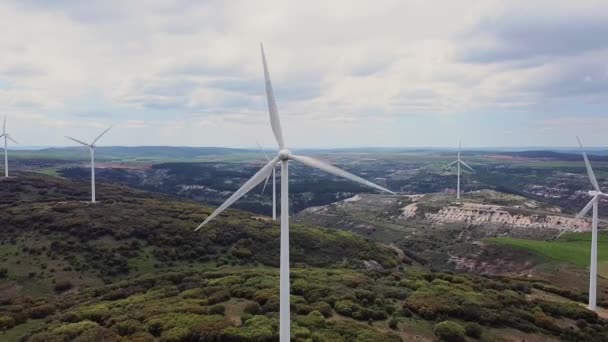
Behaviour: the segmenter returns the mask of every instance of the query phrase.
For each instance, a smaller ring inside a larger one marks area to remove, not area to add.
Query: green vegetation
[[[370,272],[339,268],[294,268],[292,272],[292,332],[295,341],[323,341],[396,342],[401,340],[398,334],[412,324],[421,325],[437,322],[432,329],[435,335],[445,341],[465,341],[465,336],[478,338],[485,330],[509,328],[540,336],[552,336],[571,341],[604,341],[608,339],[608,323],[581,305],[563,298],[558,301],[530,299],[531,283],[506,279],[416,271],[402,272],[394,270]],[[145,341],[275,341],[278,337],[278,271],[273,268],[258,267],[240,268],[225,267],[217,270],[199,271],[162,272],[144,275],[106,285],[33,300],[30,296],[20,296],[0,301],[0,317],[13,318],[7,333],[14,334],[28,327],[23,341],[86,341],[102,336],[107,340],[123,341],[141,339]],[[574,328],[567,322],[578,320]],[[42,317],[45,321],[31,321]]]
[[[488,239],[492,243],[509,246],[526,250],[534,253],[544,260],[551,262],[561,262],[570,263],[583,268],[589,267],[590,257],[591,233],[570,233],[562,235],[559,240],[551,241],[546,241],[519,239],[506,237],[500,237]],[[598,243],[598,259],[600,263],[608,261],[608,234],[599,234]]]
[[[193,230],[212,210],[190,202],[183,202],[123,187],[100,186],[99,201],[95,206],[85,202],[88,197],[88,185],[40,175],[30,175],[5,180],[0,191],[0,259],[6,271],[0,275],[22,284],[34,294],[54,291],[61,292],[80,285],[97,285],[114,281],[123,277],[161,269],[207,268],[224,265],[259,265],[278,266],[279,242],[279,226],[271,220],[256,220],[245,212],[231,211],[197,233]],[[366,261],[374,261],[385,267],[395,267],[402,262],[395,251],[346,232],[296,225],[291,226],[292,260],[296,263],[305,263],[312,266],[328,266],[337,265],[359,267]]]
[[[42,175],[22,175],[3,181],[0,191],[0,260],[5,270],[0,270],[0,327],[6,331],[0,339],[11,341],[158,341],[165,342],[216,341],[274,341],[278,339],[279,286],[278,265],[279,230],[276,223],[244,212],[230,211],[198,233],[192,230],[211,210],[191,202],[185,202],[124,187],[100,185],[100,203],[88,205],[88,185]],[[429,339],[439,338],[452,341],[491,336],[500,329],[509,329],[542,339],[551,337],[569,341],[608,341],[608,322],[583,307],[584,294],[560,289],[537,280],[518,279],[427,271],[392,249],[346,232],[293,224],[291,238],[292,266],[291,275],[292,337],[294,341],[399,342],[414,333]]]

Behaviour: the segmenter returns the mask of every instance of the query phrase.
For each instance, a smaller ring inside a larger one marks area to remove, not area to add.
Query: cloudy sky
[[[259,43],[264,43],[288,146],[298,147],[407,146],[453,146],[461,134],[467,146],[573,146],[578,133],[589,146],[608,146],[608,1],[595,1],[387,0],[359,1],[348,0],[268,1],[175,0],[118,1],[44,0],[1,0],[0,5],[0,113],[7,115],[10,131],[25,146],[67,145],[64,135],[91,139],[108,124],[117,126],[102,142],[106,145],[254,146],[257,139],[265,146],[273,146],[264,93]]]

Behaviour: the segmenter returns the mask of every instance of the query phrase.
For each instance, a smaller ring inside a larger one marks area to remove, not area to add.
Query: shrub
[[[244,308],[244,312],[248,314],[254,315],[260,312],[261,308],[259,304],[256,302],[249,302]]]
[[[56,311],[56,307],[54,305],[48,304],[42,304],[44,305],[37,306],[26,310],[26,314],[31,318],[37,319],[44,318],[52,314]]]
[[[394,317],[393,317],[389,320],[388,324],[390,328],[394,330],[398,328],[398,325],[399,321]]]
[[[332,316],[333,312],[332,308],[331,307],[328,303],[321,301],[322,302],[313,303],[311,306],[312,310],[320,312],[324,317],[328,318]]]
[[[480,338],[483,332],[482,328],[479,324],[472,322],[470,322],[465,324],[465,332],[467,336],[475,338]]]
[[[15,325],[15,320],[13,317],[4,315],[0,315],[0,330],[4,331],[11,328]]]
[[[319,312],[317,311],[313,311],[303,318],[299,319],[298,322],[301,325],[312,329],[313,330],[319,330],[319,329],[324,327],[325,325],[325,319],[323,315]]]
[[[225,311],[225,306],[221,305],[215,305],[210,307],[209,307],[207,311],[207,314],[212,315],[224,315]]]
[[[4,267],[3,267],[1,268],[0,269],[0,279],[6,278],[8,274],[8,269]]]
[[[455,322],[451,321],[444,321],[436,324],[433,328],[435,334],[441,341],[452,342],[459,342],[466,341],[465,334],[465,329],[459,324]]]
[[[68,280],[60,280],[55,283],[54,290],[57,292],[61,292],[66,291],[72,288],[73,286],[73,284]]]
[[[238,328],[232,327],[225,329],[222,334],[226,339],[228,341],[268,341],[278,337],[277,327],[278,328],[277,321],[264,316],[254,316],[247,320],[244,325]]]

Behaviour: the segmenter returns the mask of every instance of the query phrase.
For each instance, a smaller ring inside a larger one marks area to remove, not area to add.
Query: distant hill
[[[553,160],[560,161],[582,161],[583,159],[581,153],[574,153],[558,152],[546,150],[542,150],[538,151],[531,151],[509,152],[500,152],[499,154],[501,155],[524,158],[543,159]],[[598,155],[593,152],[588,152],[589,160],[594,161],[608,161],[608,155]]]
[[[259,158],[261,152],[255,150],[239,149],[216,147],[187,147],[153,146],[126,147],[118,146],[99,146],[96,150],[97,155],[100,160],[110,160],[114,159],[119,160],[131,159],[154,160],[165,160],[194,159],[212,156],[224,156],[256,153]],[[33,150],[20,150],[11,152],[18,158],[56,159],[75,160],[88,160],[88,153],[86,149],[79,146],[74,147],[48,148]]]

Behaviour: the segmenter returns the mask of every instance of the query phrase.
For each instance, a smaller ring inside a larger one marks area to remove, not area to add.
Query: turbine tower
[[[13,143],[18,144],[11,136],[11,135],[6,132],[6,115],[4,118],[2,135],[0,135],[0,138],[4,138],[4,164],[5,178],[9,178],[8,165],[8,154],[7,150],[8,144],[8,140],[12,141]]]
[[[445,168],[448,168],[455,164],[457,164],[457,199],[460,199],[460,187],[461,169],[461,165],[464,166],[470,170],[470,171],[475,172],[475,170],[474,170],[461,159],[461,140],[459,140],[457,158],[458,159],[445,166]]]
[[[596,309],[597,293],[597,250],[598,228],[598,204],[601,197],[608,198],[608,194],[601,191],[595,175],[585,151],[582,151],[583,156],[589,178],[594,190],[590,190],[588,193],[592,198],[576,217],[581,218],[585,216],[593,208],[592,217],[592,233],[591,246],[590,269],[589,296],[589,300],[588,309],[595,311]],[[580,148],[583,149],[583,145],[578,137],[577,138]]]
[[[276,221],[276,166],[272,171],[272,179],[273,177],[272,186],[272,219]],[[256,142],[258,146],[264,155],[268,162],[272,161],[271,160],[264,150],[260,144]],[[262,195],[263,195],[268,182],[270,177],[270,173],[265,181],[262,191]]]
[[[277,155],[273,158],[238,190],[200,224],[195,230],[198,230],[257,185],[270,175],[277,164],[281,163],[281,218],[280,241],[280,342],[290,342],[290,291],[289,256],[289,210],[288,165],[289,161],[296,161],[310,167],[317,168],[333,175],[345,178],[358,183],[389,193],[394,194],[393,192],[350,173],[328,164],[306,156],[295,155],[286,149],[278,111],[271,83],[263,47],[261,44],[261,51],[265,80],[265,86],[272,130],[278,144],[279,150]]]
[[[65,137],[80,144],[87,147],[90,151],[91,163],[91,203],[96,203],[95,180],[95,150],[97,141],[113,127],[110,126],[98,136],[94,139],[92,143],[89,144],[73,138],[67,136]]]

